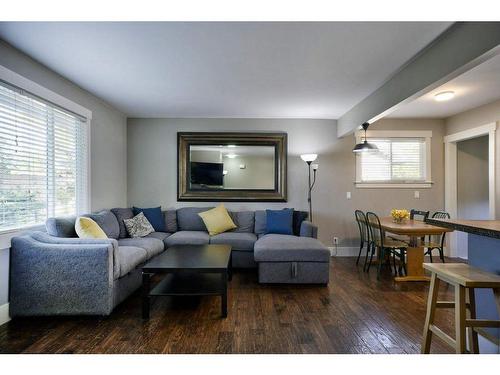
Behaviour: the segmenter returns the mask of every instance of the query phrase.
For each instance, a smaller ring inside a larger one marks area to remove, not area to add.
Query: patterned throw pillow
[[[127,230],[130,236],[134,238],[139,237],[143,237],[155,231],[150,223],[141,211],[139,214],[130,219],[125,219],[123,220]]]

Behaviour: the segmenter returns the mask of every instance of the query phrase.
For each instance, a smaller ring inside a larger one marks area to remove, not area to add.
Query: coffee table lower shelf
[[[210,273],[188,272],[186,273],[167,273],[164,277],[153,289],[148,292],[149,288],[149,280],[152,274],[147,273],[143,273],[143,309],[143,318],[148,320],[151,300],[152,297],[173,296],[221,296],[221,311],[222,317],[227,317],[227,273]]]

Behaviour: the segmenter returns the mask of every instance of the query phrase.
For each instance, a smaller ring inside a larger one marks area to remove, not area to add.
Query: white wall
[[[319,226],[319,237],[326,245],[331,246],[333,236],[338,236],[342,247],[356,246],[358,234],[353,215],[355,209],[371,210],[383,215],[388,215],[391,208],[416,208],[434,210],[443,210],[444,200],[443,167],[443,120],[404,120],[396,119],[382,120],[373,125],[374,129],[432,130],[432,174],[434,182],[431,189],[420,189],[420,199],[414,199],[414,189],[358,189],[354,188],[355,172],[355,157],[351,150],[355,143],[354,136],[337,139],[336,134],[336,122],[332,120],[282,119],[128,119],[128,204],[142,206],[161,205],[165,208],[185,206],[210,206],[214,203],[176,202],[177,166],[177,131],[283,131],[288,133],[288,203],[226,203],[230,209],[255,209],[269,207],[293,207],[297,209],[307,210],[307,166],[299,157],[304,153],[318,153],[319,170],[317,183],[313,192],[313,208],[315,221]],[[352,200],[346,200],[346,191],[352,192]]]
[[[106,103],[27,56],[6,43],[0,40],[0,65],[23,76],[28,79],[92,111],[93,115],[91,127],[91,206],[92,210],[126,205],[127,197],[127,182],[126,149],[127,135],[126,116],[113,108]],[[8,249],[3,245],[0,249],[0,307],[7,302],[8,284]]]

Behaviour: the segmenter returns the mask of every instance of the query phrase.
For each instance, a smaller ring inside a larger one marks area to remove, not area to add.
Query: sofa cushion
[[[237,212],[228,212],[237,227],[232,232],[250,233],[254,233],[255,219],[255,211],[239,211]]]
[[[254,257],[257,262],[298,262],[302,261],[321,262],[329,262],[330,256],[330,251],[319,240],[308,237],[301,237],[277,234],[267,234],[257,240],[254,247]]]
[[[72,216],[73,217],[56,217],[48,218],[46,222],[46,229],[48,234],[52,236],[58,237],[69,238],[73,238],[77,237],[75,229],[75,223],[76,217]]]
[[[147,259],[149,259],[156,255],[160,253],[164,250],[164,242],[156,238],[151,238],[143,237],[141,238],[127,238],[118,240],[119,246],[130,246],[142,248],[147,252]]]
[[[123,246],[120,245],[117,252],[117,256],[120,267],[119,278],[124,276],[136,268],[140,264],[147,260],[147,253],[145,249],[139,247],[131,246]],[[115,274],[114,279],[118,279]]]
[[[226,208],[221,204],[215,208],[202,212],[198,214],[202,219],[209,233],[209,235],[213,236],[233,229],[237,228],[228,212]]]
[[[161,232],[153,232],[142,238],[155,238],[161,241],[164,241],[167,237],[171,235],[171,233]]]
[[[264,210],[259,210],[255,211],[255,224],[254,233],[258,235],[267,233],[266,232],[266,211]]]
[[[266,234],[269,233],[289,235],[293,235],[293,209],[286,208],[281,210],[266,210]]]
[[[155,231],[160,232],[165,232],[166,228],[165,220],[160,207],[148,208],[140,208],[134,206],[133,209],[134,215],[138,215],[141,211],[153,227]]]
[[[201,207],[185,207],[177,210],[177,225],[179,231],[206,231],[206,227],[202,219],[198,214],[199,213],[206,211],[213,207],[199,208]]]
[[[255,234],[251,233],[226,232],[210,237],[210,244],[226,244],[232,246],[232,250],[243,251],[254,251],[254,245],[257,240],[257,236]]]
[[[119,238],[120,230],[118,221],[115,215],[111,211],[107,210],[104,210],[97,213],[87,214],[81,216],[90,218],[96,222],[99,226],[106,234],[108,238],[117,239]]]
[[[134,214],[131,208],[115,208],[111,209],[111,211],[115,216],[117,219],[119,226],[119,238],[126,238],[128,237],[128,233],[125,224],[124,225],[124,220],[133,218]]]
[[[167,246],[182,245],[201,245],[209,243],[209,236],[207,232],[203,231],[179,231],[166,238],[165,242]]]
[[[177,210],[173,209],[174,210],[167,210],[163,212],[166,225],[166,229],[165,229],[167,233],[172,233],[177,232],[178,228],[177,223]]]
[[[86,217],[78,217],[75,222],[75,230],[79,238],[90,239],[107,239],[108,237],[102,229],[93,219]]]
[[[124,219],[124,223],[127,229],[129,235],[134,238],[143,237],[155,231],[150,223],[141,211],[139,214],[130,219]]]
[[[299,236],[301,231],[301,225],[303,221],[307,220],[308,216],[308,212],[304,211],[295,211],[294,209],[293,216],[293,234],[297,236]]]

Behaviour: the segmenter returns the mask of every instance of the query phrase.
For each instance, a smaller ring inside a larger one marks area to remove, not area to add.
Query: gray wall
[[[385,129],[432,130],[432,174],[434,182],[432,189],[420,189],[420,199],[414,199],[414,189],[356,189],[353,183],[355,179],[355,157],[352,151],[355,141],[353,136],[337,139],[336,134],[336,122],[332,120],[282,119],[128,119],[128,204],[142,206],[161,205],[165,208],[185,206],[210,206],[214,203],[176,202],[177,160],[176,135],[178,131],[283,131],[288,133],[288,203],[226,203],[227,207],[234,209],[246,209],[293,207],[297,209],[307,210],[307,165],[299,158],[302,153],[318,153],[319,170],[317,183],[313,192],[313,207],[316,223],[320,226],[319,238],[330,246],[334,235],[339,237],[341,246],[356,246],[357,228],[353,220],[353,211],[357,208],[374,211],[382,215],[387,215],[392,207],[415,208],[435,210],[443,208],[444,201],[443,178],[443,122],[439,120],[401,120],[397,119],[381,120],[374,125],[372,129]],[[346,191],[352,192],[352,200],[346,200]]]
[[[500,100],[469,110],[450,117],[445,120],[445,127],[446,135],[448,135],[483,125],[500,121]],[[500,181],[500,131],[496,130],[496,148],[495,152],[496,156],[496,168],[495,175],[497,183],[496,184],[496,219],[500,219],[500,183],[497,182]]]
[[[484,220],[489,218],[489,190],[488,167],[488,136],[482,136],[457,143],[457,195],[458,209],[457,213],[459,218],[468,219]]]
[[[22,53],[0,39],[0,65],[17,73],[71,100],[92,111],[93,115],[91,127],[91,206],[92,210],[108,207],[119,206],[125,206],[127,199],[127,186],[126,147],[127,137],[126,116],[91,94]],[[0,249],[0,305],[7,303],[8,279],[8,249]]]
[[[0,65],[5,67],[37,83],[46,88],[59,94],[92,111],[93,115],[91,126],[91,208],[95,210],[102,208],[120,206],[126,203],[127,196],[126,175],[127,171],[126,162],[126,116],[113,108],[106,103],[32,59],[6,43],[0,40]]]

